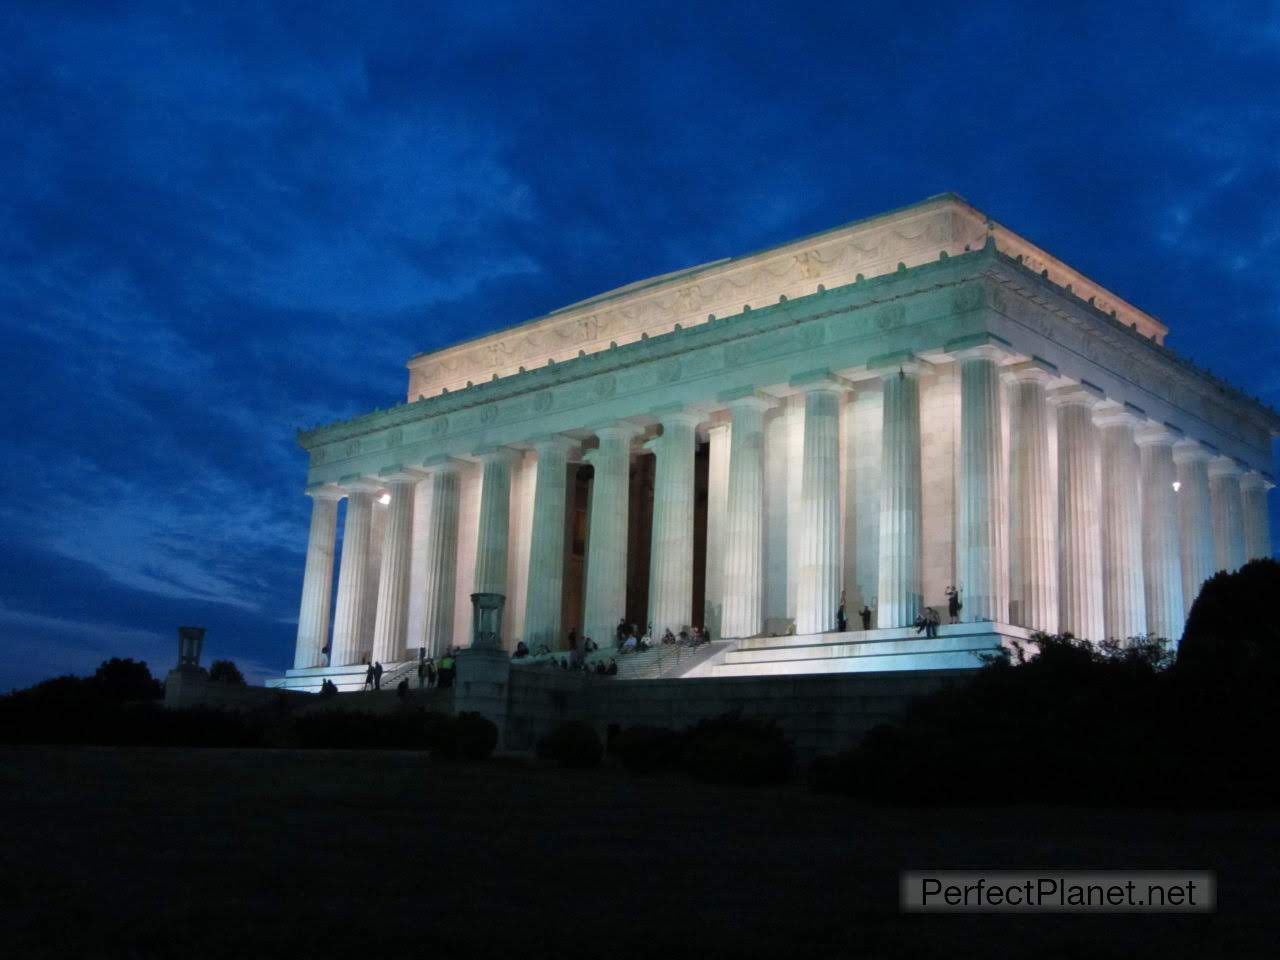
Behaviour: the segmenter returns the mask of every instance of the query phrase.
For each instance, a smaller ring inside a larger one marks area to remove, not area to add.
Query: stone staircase
[[[1019,627],[989,622],[941,625],[936,638],[926,638],[910,627],[822,634],[751,638],[728,642],[722,654],[687,666],[681,676],[731,677],[925,670],[974,669],[984,665],[983,656],[995,654],[1012,641],[1026,642],[1031,632]]]
[[[675,644],[658,644],[643,652],[617,656],[618,679],[633,680],[681,676],[687,671],[705,662],[732,646],[731,641],[719,641],[692,647]]]

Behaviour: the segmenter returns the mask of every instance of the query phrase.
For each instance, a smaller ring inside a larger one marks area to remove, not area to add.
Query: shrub
[[[792,745],[774,720],[755,717],[744,718],[737,714],[728,714],[700,722],[685,732],[682,759],[683,768],[697,779],[709,782],[748,785],[778,784],[787,782],[792,775],[795,759]]]
[[[226,683],[237,686],[245,686],[246,682],[241,672],[232,660],[214,660],[210,665],[208,677],[210,681]]]
[[[112,658],[101,664],[86,684],[86,692],[103,699],[119,702],[136,701],[150,701],[160,699],[164,693],[163,683],[153,678],[146,663],[127,658]]]
[[[1219,572],[1204,584],[1190,611],[1177,658],[1177,670],[1188,675],[1194,673],[1212,681],[1263,676],[1273,679],[1280,673],[1280,624],[1275,617],[1274,604],[1280,593],[1280,563],[1271,559],[1250,561],[1234,573]]]
[[[588,769],[598,766],[603,756],[603,745],[594,728],[581,721],[569,721],[562,724],[552,732],[539,740],[537,744],[537,754],[541,759],[554,761],[562,768]]]
[[[679,767],[683,743],[680,735],[672,729],[640,725],[621,729],[610,743],[610,754],[617,757],[628,771],[639,774],[650,774]]]
[[[476,712],[463,712],[454,717],[446,734],[452,745],[450,755],[464,761],[476,761],[488,758],[496,747],[498,739],[498,728],[492,721]]]

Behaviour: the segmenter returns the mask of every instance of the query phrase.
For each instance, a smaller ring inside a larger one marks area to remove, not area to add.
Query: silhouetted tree
[[[1190,611],[1178,655],[1178,670],[1206,677],[1274,677],[1280,667],[1280,622],[1275,615],[1275,603],[1280,594],[1280,564],[1270,558],[1250,561],[1234,573],[1219,572],[1204,584]]]
[[[233,685],[244,686],[246,682],[242,674],[232,660],[216,660],[211,663],[209,670],[209,680],[226,683]]]
[[[89,691],[104,700],[120,702],[155,700],[161,698],[164,692],[163,685],[151,675],[146,663],[128,658],[112,658],[102,663],[88,682]]]

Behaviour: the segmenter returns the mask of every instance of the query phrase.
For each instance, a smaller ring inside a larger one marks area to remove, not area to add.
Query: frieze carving
[[[499,406],[496,404],[490,404],[480,409],[479,418],[481,422],[487,424],[493,422],[497,417],[499,413]]]
[[[983,300],[983,290],[981,285],[977,283],[968,283],[955,288],[952,293],[952,311],[956,313],[965,312],[981,307]]]
[[[386,446],[389,448],[395,447],[401,444],[403,437],[403,430],[397,426],[387,433]]]
[[[544,391],[537,394],[533,399],[533,407],[536,412],[545,412],[551,408],[553,401],[553,395],[551,391]]]
[[[901,326],[905,321],[906,312],[904,304],[899,303],[892,303],[884,306],[876,312],[875,321],[877,328],[882,331]]]
[[[801,345],[807,348],[813,348],[821,345],[825,339],[825,329],[822,323],[811,323],[804,326],[799,329],[799,338]]]
[[[327,452],[326,448],[320,447],[311,451],[311,462],[313,465],[317,465],[325,463],[327,459]]]
[[[447,416],[440,416],[433,421],[429,429],[430,435],[434,437],[441,437],[447,432],[449,423]]]
[[[666,361],[659,366],[658,375],[659,381],[663,383],[672,383],[679,379],[681,374],[681,361],[673,358]]]
[[[361,442],[359,438],[353,438],[346,443],[344,452],[347,458],[356,456],[360,452],[361,446]]]
[[[596,397],[600,399],[605,399],[613,396],[616,392],[616,377],[611,374],[596,378],[593,390]]]
[[[432,395],[461,386],[467,379],[479,380],[514,373],[519,366],[539,367],[549,359],[566,359],[580,348],[602,347],[601,338],[635,339],[642,334],[657,335],[672,330],[677,322],[689,329],[704,322],[708,312],[723,316],[738,313],[745,302],[758,307],[778,302],[780,294],[791,298],[815,293],[819,279],[829,289],[854,281],[856,272],[874,276],[892,272],[900,259],[915,264],[935,261],[944,244],[959,253],[964,244],[980,245],[987,228],[979,215],[945,203],[833,231],[827,235],[721,265],[645,289],[627,292],[575,311],[567,310],[505,333],[496,334],[485,343],[450,349],[415,362],[411,379],[414,392]]]

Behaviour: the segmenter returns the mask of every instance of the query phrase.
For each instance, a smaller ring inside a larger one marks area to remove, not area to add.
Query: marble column
[[[372,662],[373,638],[376,621],[382,555],[388,513],[389,495],[383,491],[374,495],[371,510],[369,542],[367,555],[368,569],[365,585],[366,599],[363,608],[364,618],[359,632],[361,660],[367,658]]]
[[[1212,460],[1208,467],[1209,472],[1216,569],[1234,573],[1246,561],[1243,507],[1240,485],[1240,478],[1243,472],[1239,465],[1229,457],[1219,456]]]
[[[598,448],[587,452],[586,458],[593,468],[586,576],[584,634],[603,647],[615,644],[617,624],[625,615],[628,542],[631,442],[640,429],[628,423],[597,428]]]
[[[796,634],[812,634],[835,631],[842,582],[840,512],[839,414],[844,385],[832,378],[824,376],[818,380],[799,384],[805,395],[804,437],[801,471],[800,561],[797,591]]]
[[[707,427],[708,445],[708,463],[703,624],[713,637],[721,637],[723,630],[724,580],[726,574],[725,546],[731,436],[730,422],[717,422]]]
[[[338,500],[346,493],[335,487],[321,487],[308,492],[312,499],[312,510],[299,615],[294,668],[301,669],[325,666],[326,658],[323,650],[329,639]]]
[[[1100,515],[1101,490],[1097,432],[1092,420],[1092,409],[1100,398],[1081,385],[1053,391],[1049,399],[1057,409],[1059,482],[1059,629],[1082,639],[1101,641],[1105,636],[1102,595],[1102,569]]]
[[[417,471],[397,471],[383,477],[387,484],[390,498],[384,535],[378,586],[378,596],[373,641],[373,660],[385,663],[397,662],[406,658],[407,623],[415,488],[423,475]]]
[[[415,538],[421,546],[414,558],[411,586],[409,642],[410,651],[419,646],[425,648],[428,656],[440,657],[454,642],[455,603],[460,491],[459,472],[463,462],[450,459],[428,465],[430,477],[417,485],[414,516]]]
[[[1250,471],[1240,481],[1242,496],[1246,561],[1271,557],[1270,527],[1267,493],[1275,486],[1266,476],[1257,471]]]
[[[564,580],[567,477],[569,452],[577,445],[567,437],[555,436],[535,441],[536,466],[534,500],[524,627],[524,640],[531,651],[545,644],[552,651],[560,648]]]
[[[361,630],[366,620],[366,607],[368,600],[369,562],[373,498],[378,486],[354,482],[346,485],[348,496],[341,552],[330,664],[334,666],[344,666],[360,662],[361,644]]]
[[[509,528],[511,469],[518,452],[505,447],[479,454],[482,470],[474,584],[474,592],[506,594],[507,589],[507,559]]]
[[[730,441],[724,558],[722,636],[736,638],[757,636],[764,628],[764,414],[775,402],[754,392],[728,401],[732,422]]]
[[[1010,443],[1011,469],[1010,526],[1011,562],[1011,607],[1016,613],[1014,622],[1027,628],[1053,634],[1058,631],[1058,560],[1056,536],[1057,505],[1054,499],[1049,442],[1049,413],[1045,388],[1051,377],[1050,372],[1033,362],[1017,365],[1008,372],[1014,386],[1012,400],[1016,413],[1012,418],[1017,427]]]
[[[1163,638],[1176,644],[1181,637],[1185,618],[1177,493],[1174,489],[1176,470],[1173,458],[1174,445],[1178,437],[1168,429],[1155,424],[1138,430],[1137,441],[1141,449],[1142,505],[1142,550],[1146,605],[1147,631],[1152,637]]]
[[[922,499],[919,379],[921,368],[918,361],[906,360],[880,371],[883,399],[883,425],[881,441],[881,498],[879,541],[877,626],[881,628],[910,626],[922,610],[921,585]]]
[[[1174,445],[1173,458],[1176,466],[1178,487],[1176,497],[1178,506],[1181,553],[1181,569],[1184,603],[1184,614],[1188,614],[1203,585],[1216,571],[1210,492],[1207,466],[1211,456],[1203,446],[1191,440],[1181,440]]]
[[[1145,636],[1147,632],[1146,595],[1143,560],[1142,464],[1134,433],[1141,420],[1121,403],[1107,401],[1094,408],[1094,424],[1100,435],[1101,465],[1101,528],[1103,595],[1103,624],[1106,638],[1120,640]],[[1103,639],[1095,635],[1088,639]]]
[[[668,629],[676,633],[692,624],[693,546],[696,427],[700,416],[686,412],[666,412],[659,415],[663,433],[648,445],[656,454],[650,569],[649,616],[655,641]]]
[[[1009,622],[1008,567],[1003,558],[1001,526],[1007,519],[1002,489],[1003,461],[999,368],[997,362],[1002,352],[994,346],[984,345],[960,351],[954,356],[960,365],[961,413],[957,515],[957,577],[964,606],[964,620]]]

